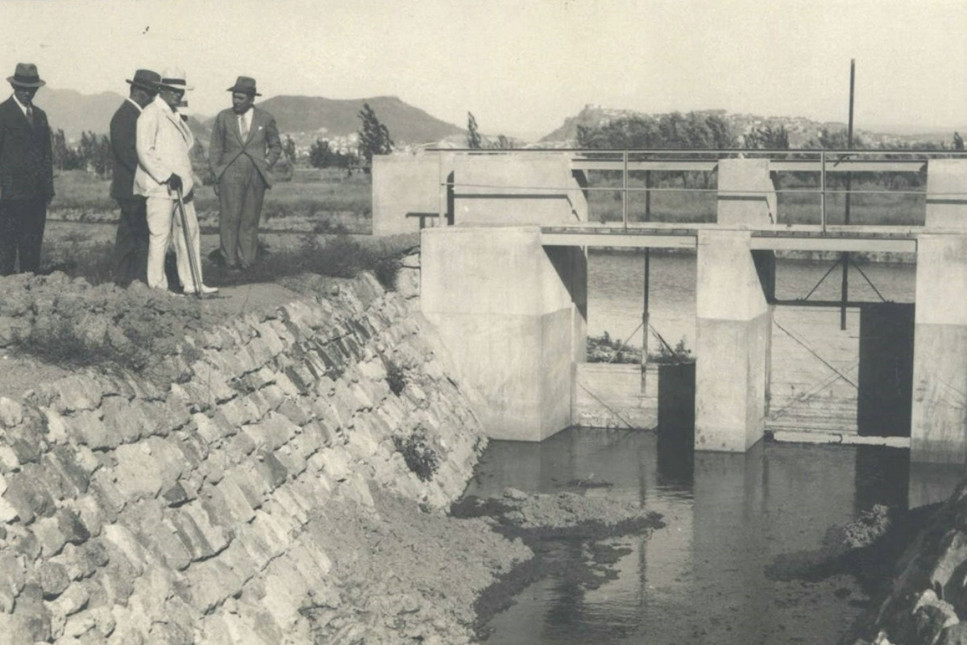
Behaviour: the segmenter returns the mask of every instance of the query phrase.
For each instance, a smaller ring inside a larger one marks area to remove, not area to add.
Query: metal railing
[[[702,150],[670,149],[634,150],[546,149],[528,148],[509,150],[476,150],[430,149],[454,154],[492,155],[563,154],[568,156],[573,170],[586,174],[596,172],[620,172],[620,185],[597,186],[589,180],[587,185],[546,186],[461,182],[451,176],[441,183],[441,207],[457,198],[473,196],[473,192],[463,193],[459,191],[486,191],[490,194],[504,192],[510,195],[524,191],[533,194],[549,193],[569,196],[581,192],[586,199],[596,191],[621,192],[621,228],[633,227],[630,196],[640,192],[645,194],[644,222],[651,222],[650,197],[667,193],[713,193],[717,198],[766,198],[799,194],[816,195],[819,203],[819,230],[824,233],[833,225],[830,221],[830,199],[842,196],[846,205],[845,224],[849,224],[849,201],[853,196],[862,197],[877,195],[912,196],[926,199],[926,177],[910,182],[912,188],[853,188],[850,179],[855,175],[891,176],[921,174],[931,159],[967,158],[966,151],[889,149],[861,150],[792,149],[774,150],[736,149]],[[801,182],[803,173],[819,173],[817,186],[777,187],[724,189],[714,186],[687,186],[683,174],[682,186],[651,186],[652,173],[703,173],[709,180],[716,176],[720,160],[737,158],[768,160],[769,178],[775,173],[796,173]],[[930,197],[967,202],[967,192],[931,193]],[[844,188],[832,187],[828,176],[845,174],[847,179]],[[632,176],[645,172],[645,186],[632,185]],[[779,225],[777,208],[775,224]],[[867,223],[862,226],[881,225]]]

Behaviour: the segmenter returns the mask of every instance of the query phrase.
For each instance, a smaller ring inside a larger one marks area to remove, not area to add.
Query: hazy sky
[[[849,58],[856,58],[856,127],[895,123],[930,127],[967,125],[967,2],[927,0],[350,0],[0,0],[0,78],[11,75],[17,61],[35,62],[50,86],[92,93],[109,90],[124,93],[135,67],[182,66],[195,90],[188,96],[195,111],[210,116],[230,103],[226,90],[240,73],[256,77],[263,97],[291,94],[344,98],[392,95],[463,128],[470,110],[484,133],[546,134],[589,103],[651,112],[717,108],[733,111],[845,121],[848,113]]]

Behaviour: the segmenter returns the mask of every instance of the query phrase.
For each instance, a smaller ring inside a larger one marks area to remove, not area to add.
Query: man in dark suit
[[[234,86],[228,89],[232,94],[232,107],[217,114],[212,133],[209,160],[219,198],[219,225],[222,258],[229,269],[244,269],[256,261],[258,228],[265,190],[271,187],[270,169],[279,158],[282,148],[274,116],[253,106],[257,95],[255,79],[239,75]]]
[[[13,95],[0,105],[0,275],[14,274],[18,258],[20,272],[38,272],[40,264],[41,249],[48,205],[54,196],[51,136],[46,114],[32,103],[33,98],[39,88],[45,84],[39,77],[36,65],[29,63],[18,63],[13,76],[6,78],[13,88]]]
[[[136,146],[136,132],[137,120],[142,110],[157,94],[161,76],[152,70],[140,69],[135,72],[133,79],[125,81],[130,84],[129,96],[116,111],[110,123],[110,133],[113,162],[113,175],[110,195],[121,207],[115,246],[115,282],[124,287],[136,279],[146,283],[149,232],[146,216],[146,198],[133,193],[134,175],[139,163]]]

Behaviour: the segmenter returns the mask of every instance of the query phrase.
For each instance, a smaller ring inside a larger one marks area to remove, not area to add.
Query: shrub
[[[404,437],[396,436],[394,442],[396,449],[403,457],[409,469],[422,481],[427,481],[431,480],[439,465],[439,459],[435,450],[428,442],[426,432],[421,426],[408,436]]]
[[[691,350],[687,348],[684,336],[678,342],[673,348],[663,341],[661,341],[658,347],[658,351],[649,353],[648,358],[649,362],[664,364],[677,364],[690,362],[694,360]]]
[[[393,394],[399,396],[405,387],[406,382],[405,375],[405,371],[393,361],[384,357],[383,359],[387,374],[386,379],[388,385]]]

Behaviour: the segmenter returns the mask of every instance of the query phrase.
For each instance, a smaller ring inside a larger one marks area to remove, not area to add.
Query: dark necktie
[[[31,105],[27,105],[25,110],[25,114],[29,125],[32,127],[34,126],[33,111]]]

